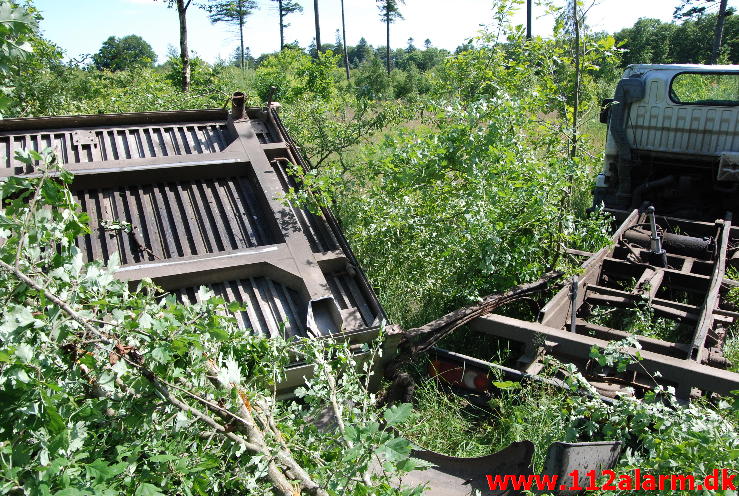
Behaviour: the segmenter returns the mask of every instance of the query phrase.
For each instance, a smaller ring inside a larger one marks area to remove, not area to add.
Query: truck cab
[[[605,101],[600,121],[608,124],[606,152],[603,168],[597,179],[594,205],[625,210],[638,207],[647,200],[664,214],[694,219],[715,219],[728,210],[735,210],[739,201],[739,79],[739,66],[667,65],[629,65],[616,88],[614,98]]]

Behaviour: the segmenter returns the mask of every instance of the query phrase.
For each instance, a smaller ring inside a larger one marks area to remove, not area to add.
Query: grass
[[[528,384],[513,388],[500,390],[498,395],[491,400],[486,409],[471,403],[465,398],[451,394],[433,378],[425,378],[417,386],[414,398],[414,413],[400,428],[402,435],[423,448],[451,456],[464,457],[476,457],[492,454],[517,441],[529,440],[535,444],[534,465],[535,470],[541,470],[549,447],[553,442],[564,440],[567,423],[567,397],[561,391],[549,386],[537,384]]]
[[[726,338],[723,349],[724,356],[733,364],[728,369],[734,372],[739,372],[739,326],[735,325],[729,330],[729,334]]]
[[[692,328],[668,318],[656,316],[653,310],[652,310],[646,302],[635,307],[627,308],[595,306],[590,310],[590,315],[586,318],[591,323],[615,329],[619,329],[631,334],[658,339],[670,342],[685,343],[689,341]]]
[[[733,325],[727,329],[727,335],[723,347],[723,351],[725,358],[731,362],[730,371],[739,372],[739,322],[735,321]],[[739,288],[732,288],[726,296],[726,300],[735,307],[739,307]],[[735,280],[739,280],[739,269],[730,266],[725,275],[730,279]]]

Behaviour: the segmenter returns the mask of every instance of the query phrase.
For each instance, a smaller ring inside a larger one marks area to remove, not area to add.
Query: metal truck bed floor
[[[185,302],[196,300],[198,286],[208,286],[227,301],[244,302],[246,310],[236,315],[239,325],[263,336],[300,336],[345,333],[362,342],[375,335],[384,314],[330,211],[324,209],[320,217],[283,200],[289,189],[298,186],[287,170],[305,165],[281,123],[275,108],[244,108],[243,96],[236,94],[231,109],[36,118],[0,120],[0,177],[31,175],[36,171],[13,158],[20,149],[42,150],[51,146],[64,166],[75,175],[71,189],[81,209],[89,215],[91,233],[76,240],[86,261],[107,261],[117,252],[121,265],[116,277],[134,284],[147,276]],[[298,377],[287,382],[300,383]]]

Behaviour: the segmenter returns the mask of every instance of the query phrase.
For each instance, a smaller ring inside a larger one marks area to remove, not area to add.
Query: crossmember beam
[[[588,361],[592,347],[605,348],[609,341],[550,327],[539,323],[524,321],[500,315],[488,315],[474,320],[469,324],[472,330],[493,336],[519,342],[534,347],[545,344],[557,355],[562,355]],[[739,374],[697,363],[693,361],[672,357],[646,350],[631,349],[625,350],[635,355],[638,351],[642,360],[628,366],[632,371],[654,377],[659,371],[662,380],[674,384],[680,397],[689,397],[691,387],[724,395],[739,389]]]

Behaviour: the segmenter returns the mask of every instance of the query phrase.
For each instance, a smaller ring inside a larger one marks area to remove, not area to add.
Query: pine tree
[[[210,21],[213,23],[221,22],[233,25],[238,27],[240,40],[240,65],[242,70],[246,69],[245,64],[244,31],[244,27],[246,20],[256,9],[257,5],[255,0],[211,0],[203,6],[209,14]]]
[[[398,8],[401,3],[405,4],[404,0],[376,0],[380,12],[380,16],[386,25],[386,67],[388,75],[391,73],[391,60],[390,37],[390,24],[399,19],[404,19]]]
[[[341,15],[342,23],[343,45],[343,54],[345,69],[347,80],[350,80],[350,73],[348,53],[348,49],[346,37],[346,33],[345,12],[344,0],[341,0]]]
[[[315,28],[315,37],[316,51],[316,55],[320,55],[322,45],[320,35],[320,22],[319,11],[318,0],[314,0],[314,6]]]
[[[284,31],[291,25],[286,22],[286,17],[291,14],[296,13],[303,12],[303,8],[296,0],[271,0],[278,3],[278,14],[280,29],[280,51],[285,47],[285,38]]]

